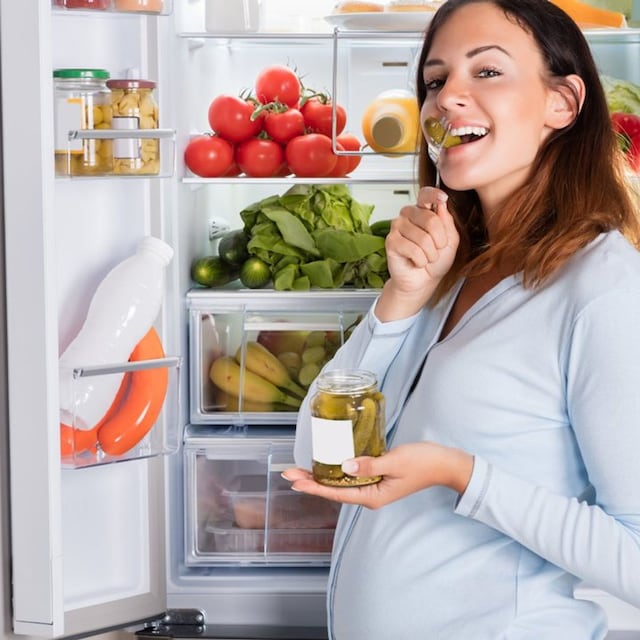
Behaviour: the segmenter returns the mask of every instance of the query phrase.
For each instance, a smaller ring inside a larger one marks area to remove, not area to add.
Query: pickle
[[[340,485],[345,484],[347,477],[339,465],[333,465],[325,464],[315,461],[313,461],[312,473],[315,478],[321,480],[323,484]]]
[[[318,417],[333,420],[344,420],[349,419],[353,421],[356,416],[356,412],[352,404],[350,396],[332,396],[323,394],[317,398],[313,405],[313,413]]]
[[[445,133],[445,128],[440,121],[432,117],[428,117],[424,123],[424,127],[427,134],[436,145],[441,145]],[[461,144],[462,141],[460,136],[454,136],[450,134],[447,134],[443,147],[448,148]]]
[[[369,443],[376,431],[377,417],[377,404],[372,398],[368,397],[362,400],[360,414],[354,426],[354,448],[356,456],[366,455]]]

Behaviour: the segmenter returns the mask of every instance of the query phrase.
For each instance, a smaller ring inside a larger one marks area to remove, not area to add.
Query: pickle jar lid
[[[364,370],[352,369],[342,369],[323,372],[316,378],[316,386],[321,391],[334,394],[352,394],[362,392],[376,386],[377,382],[376,375],[372,372]]]
[[[93,69],[71,68],[65,68],[63,69],[55,69],[53,72],[53,78],[72,79],[107,79],[111,76],[108,71],[103,69]]]
[[[106,82],[109,89],[154,89],[156,85],[155,81],[140,79],[111,79]]]

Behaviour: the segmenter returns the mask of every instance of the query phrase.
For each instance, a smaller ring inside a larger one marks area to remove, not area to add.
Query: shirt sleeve
[[[470,483],[456,506],[456,513],[478,520],[508,535],[539,555],[590,584],[636,606],[640,606],[640,425],[640,290],[619,290],[610,292],[589,304],[577,318],[572,333],[567,356],[567,407],[570,420],[595,498],[588,503],[578,497],[561,495],[504,471],[476,456]]]
[[[349,339],[338,351],[332,360],[324,367],[323,371],[345,368],[358,368],[374,372],[379,382],[384,380],[386,372],[419,314],[400,320],[382,323],[375,315],[374,311],[375,303]],[[312,457],[311,453],[311,419],[309,403],[315,392],[315,383],[312,383],[298,413],[294,451],[294,458],[297,466],[310,469]]]

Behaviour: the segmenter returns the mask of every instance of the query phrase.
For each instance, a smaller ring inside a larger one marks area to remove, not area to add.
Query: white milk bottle
[[[134,348],[152,326],[160,309],[164,292],[165,269],[173,257],[173,249],[160,239],[148,236],[141,241],[135,254],[116,265],[104,278],[94,293],[83,325],[77,335],[59,358],[60,392],[60,422],[79,429],[91,430],[105,414],[115,398],[124,374],[95,375],[73,379],[73,369],[126,362]]]

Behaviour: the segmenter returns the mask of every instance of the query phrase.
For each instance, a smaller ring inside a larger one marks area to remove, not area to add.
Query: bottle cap
[[[142,240],[138,246],[138,251],[149,251],[154,253],[159,256],[162,262],[167,266],[173,257],[174,252],[172,247],[158,238],[151,236],[147,236]]]
[[[111,79],[107,81],[107,87],[111,89],[152,89],[156,88],[156,83],[150,80],[134,78],[126,78],[122,79]]]
[[[78,79],[108,79],[110,75],[108,71],[103,69],[66,68],[65,68],[63,69],[55,69],[53,72],[53,78],[63,78],[70,79],[74,78]]]

